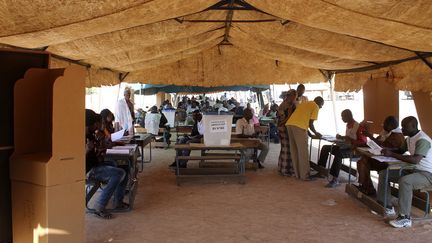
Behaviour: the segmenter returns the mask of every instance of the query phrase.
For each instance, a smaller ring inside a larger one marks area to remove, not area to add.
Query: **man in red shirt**
[[[351,151],[353,147],[358,146],[365,145],[367,141],[367,137],[363,133],[364,128],[358,122],[354,120],[352,113],[348,108],[341,113],[342,119],[346,124],[346,133],[344,137],[338,134],[336,136],[337,139],[343,140],[343,142],[337,143],[333,146],[329,145],[326,145],[322,147],[318,163],[321,167],[326,167],[328,156],[330,152],[334,155],[334,159],[330,171],[330,175],[332,175],[332,180],[325,186],[332,188],[338,186],[339,182],[338,178],[343,158],[348,156]]]

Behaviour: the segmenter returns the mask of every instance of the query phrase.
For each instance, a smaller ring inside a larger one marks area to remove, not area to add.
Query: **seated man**
[[[339,183],[338,178],[340,170],[342,163],[342,159],[348,155],[351,151],[353,146],[365,145],[367,141],[366,135],[363,135],[363,127],[359,123],[354,120],[352,113],[348,108],[341,113],[342,119],[346,124],[346,132],[345,136],[338,135],[337,133],[336,138],[345,140],[343,142],[332,146],[330,145],[326,145],[322,147],[318,163],[321,167],[326,167],[328,159],[329,151],[334,155],[334,159],[330,171],[331,176],[332,174],[332,180],[325,186],[331,188],[336,187]]]
[[[159,135],[159,128],[165,128],[164,132],[163,133],[163,142],[167,144],[169,147],[170,143],[170,139],[171,137],[170,130],[170,126],[168,125],[168,121],[166,117],[162,112],[163,111],[158,111],[158,110],[157,106],[152,106],[149,111],[150,112],[146,115],[145,122],[145,128],[147,129],[148,133],[155,135]]]
[[[104,160],[104,156],[106,152],[106,149],[103,145],[104,140],[102,134],[97,134],[101,126],[101,116],[93,111],[91,110],[86,110],[86,172],[88,172],[90,177],[91,177],[106,184],[103,188],[102,192],[95,204],[95,215],[105,219],[109,219],[113,216],[105,209],[111,197],[114,196],[113,201],[113,206],[117,209],[125,209],[129,206],[123,202],[127,180],[126,173],[123,169],[117,167],[114,162]]]
[[[403,145],[405,139],[399,126],[398,121],[394,116],[389,116],[384,120],[383,127],[384,131],[376,138],[365,129],[364,134],[379,145],[385,148],[396,149],[400,149]],[[387,168],[387,164],[368,157],[362,157],[357,163],[357,170],[359,174],[358,180],[359,184],[358,189],[367,195],[373,195],[377,193],[373,185],[370,175],[371,170],[381,171]]]
[[[410,216],[413,190],[416,190],[432,186],[432,139],[422,131],[418,130],[418,120],[414,117],[410,116],[403,119],[402,122],[402,131],[404,135],[409,137],[405,141],[404,145],[400,152],[404,152],[408,151],[410,155],[404,155],[396,153],[388,149],[383,149],[382,152],[385,156],[389,156],[414,165],[414,169],[409,172],[405,171],[403,175],[399,178],[399,171],[393,170],[389,172],[389,181],[396,179],[398,179],[399,189],[398,198],[399,210],[399,214],[396,219],[389,221],[389,224],[396,228],[411,227],[412,223]],[[391,197],[389,184],[385,185],[385,172],[384,170],[380,172],[379,179],[377,200],[382,203],[385,208],[385,214],[388,216],[395,214],[394,208],[391,205]],[[387,193],[386,202],[384,202],[384,196],[385,186],[388,188]]]
[[[192,128],[191,135],[182,137],[178,142],[179,144],[200,143],[204,133],[204,126],[202,122],[202,115],[199,110],[195,110],[192,114],[193,116],[194,124]],[[178,150],[177,152],[177,156],[189,156],[191,151],[189,150]],[[179,167],[182,168],[186,168],[187,166],[187,160],[179,160]],[[176,167],[176,161],[175,161],[169,166],[172,167]]]
[[[256,137],[253,120],[252,121],[253,116],[253,112],[252,109],[246,108],[244,111],[244,117],[236,121],[236,131],[235,133],[240,137]],[[260,142],[258,149],[261,151],[257,159],[258,167],[259,169],[264,168],[264,166],[260,163],[264,162],[269,150],[268,146],[264,143]]]
[[[161,121],[162,116],[158,111],[157,106],[152,106],[147,114],[145,118],[145,127],[148,133],[155,135],[158,135],[159,133],[159,129]]]

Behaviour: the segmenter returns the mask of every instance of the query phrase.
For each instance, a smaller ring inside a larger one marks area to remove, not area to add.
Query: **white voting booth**
[[[231,136],[231,131],[233,115],[203,115],[204,133],[204,144],[207,146],[227,146],[230,144]]]
[[[168,123],[170,127],[174,127],[175,125],[175,110],[163,110],[162,113],[164,114],[168,121]]]

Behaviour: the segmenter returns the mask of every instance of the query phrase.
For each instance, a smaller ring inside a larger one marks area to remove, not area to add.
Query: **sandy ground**
[[[257,172],[247,171],[247,184],[241,185],[233,182],[204,184],[197,182],[176,186],[174,174],[167,167],[173,160],[174,150],[153,149],[153,162],[146,164],[144,172],[139,175],[139,185],[134,210],[126,213],[117,213],[113,220],[102,220],[90,214],[86,214],[86,232],[87,242],[291,242],[427,242],[432,238],[432,224],[427,222],[415,222],[411,229],[395,229],[385,224],[381,217],[373,214],[362,204],[346,194],[343,185],[335,189],[323,188],[327,181],[324,179],[312,182],[304,182],[280,176],[276,173],[279,145],[271,144],[271,150],[265,164],[266,168]]]

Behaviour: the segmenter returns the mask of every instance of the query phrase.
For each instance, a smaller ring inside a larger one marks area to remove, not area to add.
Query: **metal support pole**
[[[337,134],[338,130],[337,120],[336,109],[335,99],[334,84],[334,75],[333,77],[328,80],[328,81],[330,85],[331,98],[332,102],[333,111],[334,121],[336,132]]]

